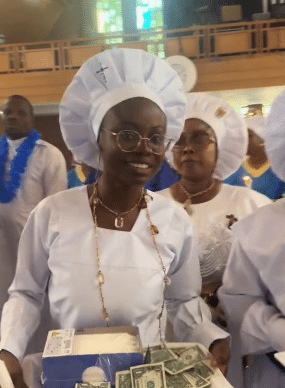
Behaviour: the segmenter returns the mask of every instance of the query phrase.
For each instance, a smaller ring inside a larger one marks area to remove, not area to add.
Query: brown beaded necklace
[[[182,184],[183,183],[179,182],[179,186],[180,188],[183,192],[186,195],[187,199],[184,203],[184,208],[189,215],[191,215],[193,214],[193,210],[191,206],[192,204],[192,198],[203,194],[211,190],[214,186],[216,182],[216,180],[213,180],[212,184],[206,189],[200,192],[192,194],[189,193]]]
[[[105,282],[104,276],[101,270],[100,261],[99,241],[98,230],[98,222],[96,212],[96,207],[98,203],[102,204],[102,200],[98,199],[97,188],[97,184],[95,184],[93,192],[91,196],[90,201],[94,223],[95,230],[96,250],[97,276],[101,301],[102,305],[102,315],[105,322],[108,327],[109,325],[110,318],[105,304],[105,300],[103,292],[103,286]],[[167,275],[165,267],[160,253],[157,244],[155,236],[159,233],[158,228],[152,223],[149,212],[147,204],[152,199],[146,192],[142,187],[142,194],[138,202],[135,207],[128,212],[133,211],[143,199],[146,206],[146,212],[147,218],[149,222],[150,228],[150,233],[163,273],[163,277],[164,287],[170,284],[171,280]],[[162,317],[165,305],[165,301],[163,296],[162,306],[160,312],[158,316],[159,322],[159,330],[160,338],[161,342],[164,342],[162,335],[161,319]],[[119,213],[119,216],[123,214],[124,213]],[[118,214],[113,211],[115,214]]]

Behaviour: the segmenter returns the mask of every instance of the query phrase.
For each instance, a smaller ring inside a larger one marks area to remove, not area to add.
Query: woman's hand
[[[15,388],[28,388],[24,381],[23,376],[23,372],[20,364],[17,358],[11,353],[5,350],[0,351],[0,359],[4,362],[13,382]]]
[[[213,367],[217,367],[220,369],[224,376],[226,375],[228,367],[228,365],[230,357],[230,349],[227,340],[222,339],[218,339],[213,342],[210,346],[209,350],[211,353],[213,357],[211,361],[211,366]]]

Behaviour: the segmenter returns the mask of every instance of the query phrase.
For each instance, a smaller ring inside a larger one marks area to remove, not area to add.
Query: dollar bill
[[[116,373],[116,388],[132,388],[131,376],[131,372],[128,370],[126,371],[120,371]]]
[[[198,362],[203,360],[203,359],[207,358],[207,356],[201,349],[198,345],[196,345],[189,347],[189,348],[180,354],[180,359],[186,363],[190,364],[188,365],[193,365]]]
[[[189,363],[185,362],[179,358],[178,359],[168,360],[170,361],[165,361],[164,364],[165,371],[172,375],[176,375],[191,368],[194,365],[189,365]]]
[[[176,359],[177,357],[170,349],[166,348],[161,348],[163,349],[152,350],[150,351],[151,363],[155,363],[164,362],[170,360]]]
[[[157,345],[151,346],[150,349],[151,352],[154,351],[158,350],[163,349],[166,347],[161,344],[159,344]]]
[[[181,353],[185,352],[188,348],[184,346],[185,347],[170,347],[171,350],[178,356],[180,356]]]
[[[96,382],[96,384],[84,383],[77,383],[75,386],[75,388],[111,388],[111,386],[110,382]]]
[[[194,385],[185,377],[183,373],[182,374],[174,375],[170,375],[166,373],[166,382],[167,388],[194,388]]]
[[[211,382],[205,379],[194,372],[192,371],[187,371],[184,375],[191,384],[196,388],[206,388],[211,387]]]
[[[197,363],[194,366],[194,372],[198,375],[199,375],[205,379],[209,380],[214,374],[215,372],[208,366],[203,362],[202,361]]]
[[[159,345],[151,346],[152,347],[149,346],[143,350],[143,356],[146,357],[147,353],[153,352],[154,351],[163,349],[161,348],[166,348],[161,344],[157,344]]]
[[[132,388],[166,388],[165,373],[163,363],[158,363],[156,364],[147,364],[134,367],[130,367],[131,374]]]

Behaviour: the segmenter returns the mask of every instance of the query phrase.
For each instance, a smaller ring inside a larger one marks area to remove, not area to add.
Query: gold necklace
[[[198,196],[207,192],[211,190],[215,184],[217,180],[213,180],[212,184],[206,189],[200,192],[192,194],[189,193],[182,184],[180,180],[179,185],[179,186],[184,193],[187,197],[187,199],[184,203],[184,208],[189,215],[191,215],[193,214],[193,210],[191,206],[192,204],[191,198]]]
[[[127,214],[132,212],[134,209],[138,207],[144,195],[144,193],[142,189],[142,193],[138,201],[135,205],[134,207],[127,211],[119,213],[111,209],[106,205],[103,202],[99,197],[97,192],[96,183],[94,186],[94,191],[96,191],[96,198],[97,202],[107,210],[116,216],[115,221],[115,227],[119,229],[123,228],[124,224],[124,220],[123,216]]]
[[[100,261],[99,243],[98,228],[98,224],[96,212],[96,205],[99,203],[97,193],[96,185],[94,185],[94,190],[92,195],[90,199],[90,204],[91,204],[95,230],[96,250],[97,273],[97,277],[99,288],[100,295],[102,306],[102,315],[107,327],[110,321],[109,314],[106,308],[104,296],[103,291],[103,285],[105,281],[103,274],[101,270]],[[158,228],[152,223],[149,212],[147,204],[151,199],[151,198],[142,187],[142,195],[140,199],[144,199],[146,207],[146,213],[150,226],[150,232],[156,252],[160,262],[163,273],[163,278],[164,288],[171,283],[170,279],[167,275],[165,267],[157,245],[155,235],[159,233]],[[163,299],[160,312],[158,316],[159,322],[159,330],[160,340],[164,345],[164,340],[162,336],[162,331],[161,320],[165,306],[164,289],[163,290]]]

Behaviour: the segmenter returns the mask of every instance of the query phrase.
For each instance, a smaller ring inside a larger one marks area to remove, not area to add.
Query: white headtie
[[[167,118],[167,134],[176,141],[179,137],[183,127],[186,104],[186,99],[181,80],[175,71],[164,61],[142,50],[130,49],[115,49],[105,51],[89,59],[80,69],[67,89],[60,104],[60,124],[63,137],[66,144],[73,154],[74,158],[96,169],[99,150],[97,144],[98,134],[102,120],[109,109],[121,102],[134,97],[145,97],[155,102],[164,112]]]
[[[186,115],[186,119],[195,118],[202,120],[210,126],[213,130],[217,139],[218,156],[216,168],[213,175],[217,179],[224,180],[238,170],[246,156],[248,144],[248,135],[245,122],[234,110],[230,105],[221,99],[204,94],[190,93],[186,96],[188,97]],[[173,157],[169,151],[166,156],[170,158],[170,163],[173,164]]]
[[[267,118],[266,128],[265,133],[265,147],[267,155],[273,171],[281,180],[285,181],[285,89],[274,101],[271,107],[270,112]]]

